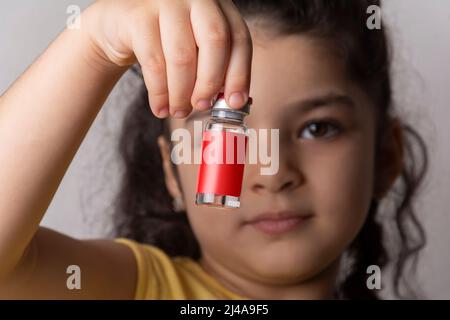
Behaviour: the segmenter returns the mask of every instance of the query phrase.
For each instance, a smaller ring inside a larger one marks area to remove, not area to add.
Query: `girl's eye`
[[[305,139],[329,138],[335,135],[340,131],[340,127],[332,122],[326,121],[313,121],[308,123],[304,129],[300,133],[300,138]]]

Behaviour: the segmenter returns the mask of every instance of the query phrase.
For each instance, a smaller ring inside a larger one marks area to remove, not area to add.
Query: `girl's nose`
[[[301,174],[299,170],[294,166],[290,166],[289,164],[285,163],[280,159],[280,165],[279,169],[277,173],[273,175],[261,175],[258,166],[256,166],[251,170],[249,180],[249,187],[253,192],[261,194],[266,193],[273,193],[288,192],[297,189],[303,183],[303,179]]]

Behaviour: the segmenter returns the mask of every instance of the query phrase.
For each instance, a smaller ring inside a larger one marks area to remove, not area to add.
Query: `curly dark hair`
[[[377,107],[377,136],[375,148],[377,169],[381,165],[383,157],[383,145],[387,138],[385,134],[389,120],[393,113],[393,107],[390,77],[391,52],[384,25],[379,29],[370,30],[366,26],[368,5],[382,6],[378,0],[234,0],[235,5],[246,19],[257,18],[272,32],[279,35],[306,34],[329,41],[340,55],[345,63],[349,75],[368,95]],[[115,224],[115,236],[125,237],[157,246],[171,256],[182,255],[197,259],[202,255],[185,213],[174,211],[171,197],[166,189],[157,137],[163,135],[170,139],[167,121],[156,118],[150,111],[145,85],[143,81],[124,121],[119,148],[125,167],[120,190],[116,199],[114,220]],[[412,127],[402,121],[404,148],[404,160],[402,172],[390,192],[395,194],[392,215],[379,222],[380,204],[374,197],[364,225],[345,253],[350,263],[346,274],[336,287],[335,296],[341,299],[379,299],[377,290],[368,290],[366,283],[367,276],[366,269],[369,265],[378,265],[381,269],[389,263],[393,266],[393,286],[396,297],[417,297],[407,283],[405,275],[407,270],[415,270],[418,254],[426,242],[425,233],[414,211],[413,202],[428,167],[427,149],[424,140]],[[395,226],[391,232],[396,241],[390,241],[387,246],[385,224]]]

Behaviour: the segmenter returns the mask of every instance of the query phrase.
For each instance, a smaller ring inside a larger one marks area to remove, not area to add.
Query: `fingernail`
[[[183,118],[185,116],[186,112],[184,111],[177,111],[174,113],[174,117],[177,118]]]
[[[196,102],[198,103],[196,104],[197,108],[201,110],[205,110],[211,107],[211,102],[210,100],[202,99]]]
[[[242,107],[245,101],[244,102],[244,97],[242,93],[238,92],[234,92],[236,93],[232,93],[229,99],[230,106],[235,108]]]
[[[168,108],[163,108],[159,111],[158,115],[159,117],[164,118],[168,116],[169,112]]]

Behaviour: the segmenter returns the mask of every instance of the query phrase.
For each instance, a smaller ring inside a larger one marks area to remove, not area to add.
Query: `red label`
[[[209,193],[239,197],[241,193],[247,142],[247,135],[225,131],[212,131],[203,131],[202,154],[201,164],[199,170],[197,188],[197,193]]]

